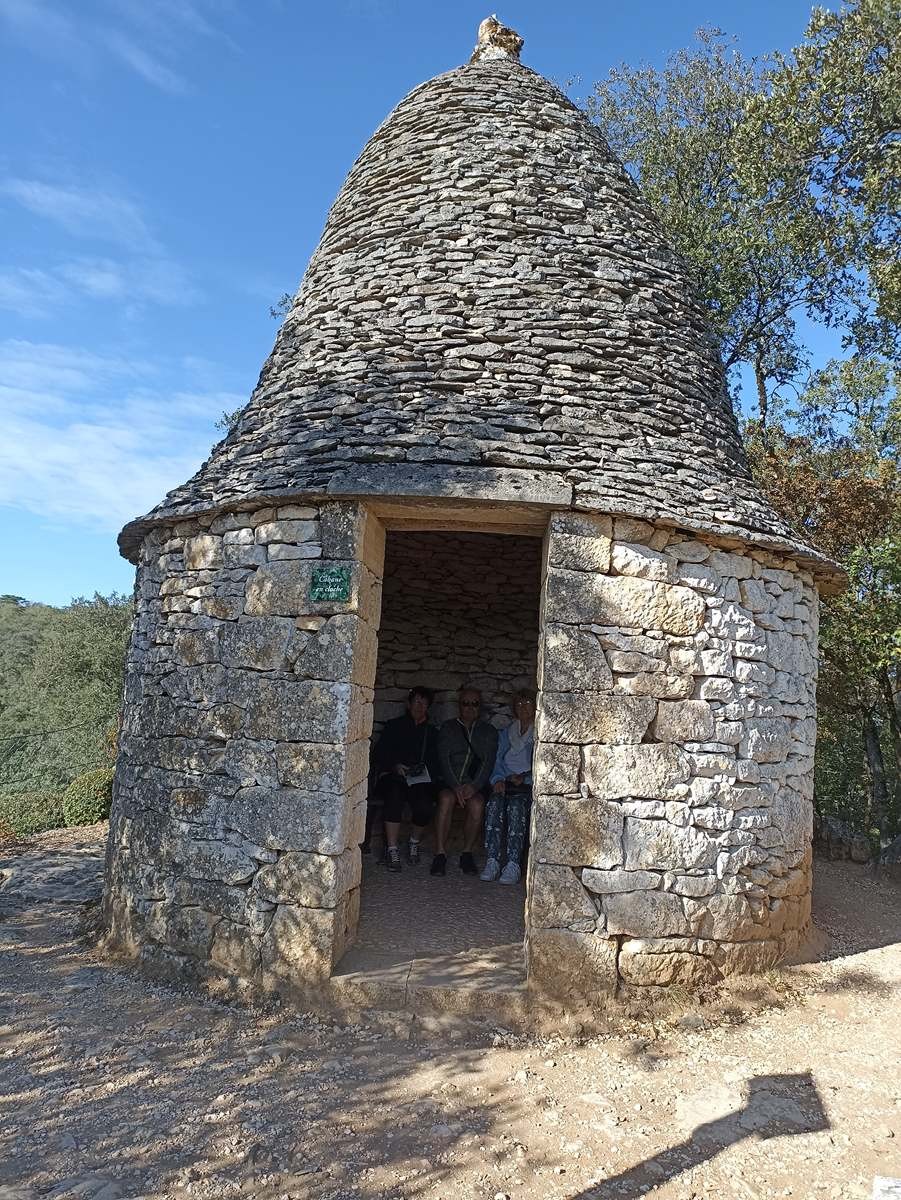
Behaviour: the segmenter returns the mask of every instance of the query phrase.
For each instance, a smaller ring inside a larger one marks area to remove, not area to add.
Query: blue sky
[[[125,521],[147,510],[196,469],[217,437],[215,419],[246,401],[276,332],[268,306],[296,286],[320,235],[328,207],[364,143],[392,107],[417,83],[467,60],[488,3],[384,0],[0,0],[0,103],[4,131],[0,168],[0,591],[52,603],[133,587],[133,568],[118,556],[114,537]],[[614,4],[588,0],[511,0],[497,14],[526,38],[522,61],[560,83],[577,77],[576,96],[618,61],[661,63],[705,24],[736,34],[748,55],[798,43],[811,7],[795,0]]]

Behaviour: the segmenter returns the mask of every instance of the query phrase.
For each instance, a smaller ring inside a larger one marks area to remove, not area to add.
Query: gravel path
[[[583,1042],[522,1039],[492,1028],[473,1032],[437,1021],[415,1028],[391,1014],[376,1014],[363,1026],[343,1027],[309,1015],[233,1008],[145,980],[92,956],[81,901],[95,894],[104,827],[42,835],[29,850],[0,852],[0,1200],[198,1197],[299,1197],[321,1200],[385,1198],[579,1200],[648,1196],[678,1200],[824,1196],[849,1200],[901,1194],[875,1178],[901,1178],[901,1021],[901,889],[851,864],[817,863],[817,959],[735,987],[666,1021],[634,1023],[614,1035]]]

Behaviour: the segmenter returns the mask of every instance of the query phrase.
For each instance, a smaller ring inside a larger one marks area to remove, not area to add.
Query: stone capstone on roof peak
[[[494,14],[481,21],[478,31],[476,47],[470,59],[471,63],[492,59],[512,59],[519,62],[520,53],[525,40],[512,29],[502,24]]]

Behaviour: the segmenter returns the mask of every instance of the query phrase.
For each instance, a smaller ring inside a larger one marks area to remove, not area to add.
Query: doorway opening
[[[424,687],[434,695],[428,718],[436,727],[457,717],[460,688],[475,689],[481,694],[480,718],[501,731],[513,721],[513,700],[518,689],[536,690],[542,560],[542,537],[490,532],[389,530],[387,534],[374,701],[374,723],[369,781],[371,838],[363,862],[360,918],[356,941],[340,962],[336,975],[375,974],[396,982],[401,978],[422,986],[507,988],[524,982],[523,950],[525,882],[505,886],[461,871],[460,860],[464,836],[463,809],[454,811],[447,846],[446,876],[429,873],[435,850],[437,812],[423,832],[418,866],[406,862],[410,820],[406,811],[400,832],[401,870],[389,871],[385,865],[383,813],[377,802],[377,745],[386,722],[405,713],[410,689]],[[480,873],[485,863],[484,839],[479,835],[475,859]]]

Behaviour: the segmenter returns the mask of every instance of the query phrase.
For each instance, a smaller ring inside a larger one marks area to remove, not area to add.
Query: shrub
[[[16,840],[50,829],[64,826],[66,822],[63,811],[62,797],[60,793],[41,791],[14,792],[8,791],[0,793],[0,842]]]
[[[75,778],[69,785],[62,797],[62,808],[66,825],[85,825],[108,819],[110,811],[114,770],[108,766],[89,771]]]

